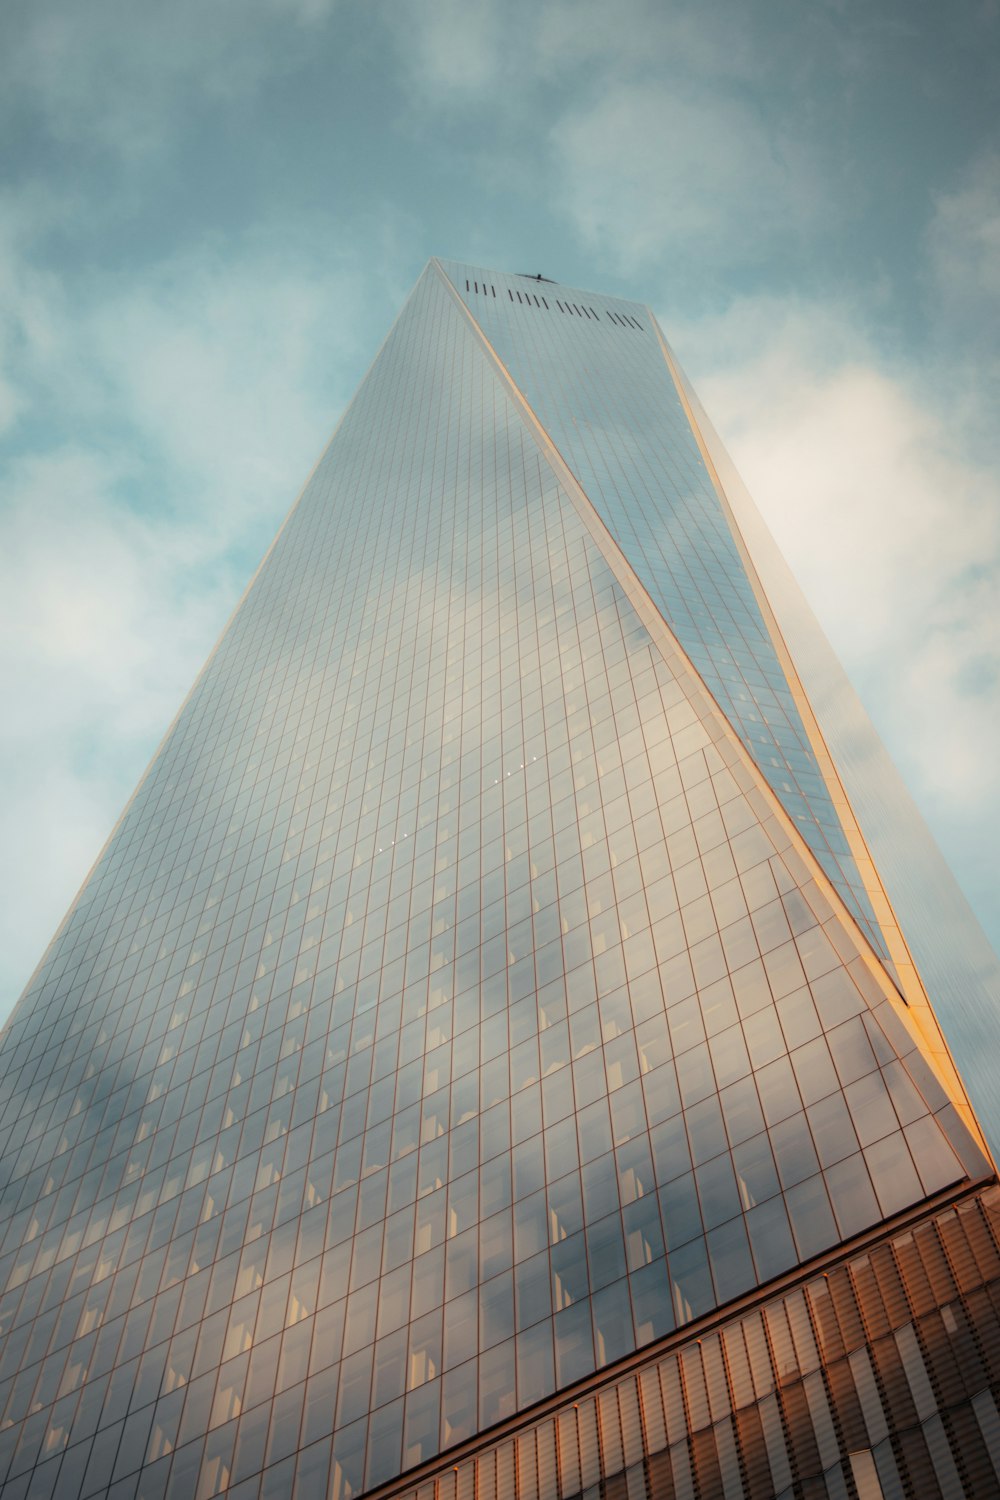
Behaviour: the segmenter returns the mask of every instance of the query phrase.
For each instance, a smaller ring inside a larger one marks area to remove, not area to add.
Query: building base
[[[673,1336],[372,1493],[382,1500],[691,1500],[793,1500],[891,1500],[998,1496],[1000,1490],[1000,1190],[994,1183],[971,1191],[813,1266],[796,1279]]]

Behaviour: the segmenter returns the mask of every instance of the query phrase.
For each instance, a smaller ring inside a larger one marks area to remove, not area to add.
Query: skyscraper
[[[847,788],[855,767],[805,682],[827,669],[794,660],[764,541],[648,309],[543,281],[433,261],[419,282],[62,925],[0,1041],[0,1334],[0,1475],[5,1500],[404,1495],[447,1500],[471,1497],[991,1494],[1000,1486],[1000,1197],[990,1156]],[[961,994],[988,1035],[988,959]]]

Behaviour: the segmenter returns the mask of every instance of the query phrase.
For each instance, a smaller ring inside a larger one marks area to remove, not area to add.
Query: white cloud
[[[178,653],[185,668],[220,613],[220,599],[206,591],[203,577],[198,591],[179,589],[177,575],[190,567],[202,540],[197,526],[179,527],[166,519],[134,513],[119,497],[129,471],[92,451],[65,449],[11,463],[5,477],[4,547],[0,567],[0,589],[5,625],[0,667],[18,702],[30,709],[6,720],[0,738],[7,746],[31,744],[37,736],[59,742],[73,723],[90,720],[94,729],[110,714],[113,730],[129,738],[150,734],[163,721],[162,676],[171,699],[177,697],[172,658]],[[152,661],[160,643],[166,648],[158,671]]]
[[[491,0],[435,0],[434,4],[392,7],[390,32],[411,81],[440,104],[442,93],[459,97],[481,97],[482,89],[494,86],[503,72],[504,59],[510,56],[504,28],[517,24],[512,15]]]
[[[577,105],[558,121],[551,134],[559,202],[586,242],[627,271],[659,260],[670,247],[680,246],[712,264],[752,263],[780,242],[786,244],[813,225],[820,205],[814,175],[800,146],[772,127],[767,130],[755,110],[714,87],[702,88],[689,79],[612,83],[585,107]]]
[[[173,503],[200,512],[203,526],[229,537],[236,517],[244,528],[264,509],[273,516],[277,496],[290,502],[288,475],[301,467],[303,453],[316,455],[350,386],[335,386],[345,366],[360,364],[359,325],[364,320],[365,290],[359,273],[341,268],[332,257],[326,266],[248,248],[230,259],[215,254],[185,256],[158,269],[122,293],[101,302],[77,330],[107,387],[107,409],[124,413],[143,438],[166,457],[179,478]]]
[[[263,235],[200,247],[123,278],[40,271],[33,265],[37,244],[51,226],[51,205],[40,203],[0,245],[0,379],[8,393],[9,428],[16,440],[16,418],[51,419],[60,433],[75,432],[85,448],[133,454],[136,440],[144,461],[130,478],[132,504],[140,510],[167,507],[229,534],[235,506],[244,527],[287,490],[288,463],[303,452],[317,451],[341,403],[350,392],[353,373],[368,351],[367,317],[371,300],[380,294],[380,226],[371,224],[374,249],[364,270],[346,240],[331,254],[322,224],[295,254]]]

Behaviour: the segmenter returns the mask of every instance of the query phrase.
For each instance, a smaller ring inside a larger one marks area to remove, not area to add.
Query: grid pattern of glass
[[[674,632],[877,952],[889,956],[864,886],[750,586],[710,478],[657,341],[648,309],[636,304],[445,261],[444,270],[488,338]]]
[[[995,1065],[996,1018],[1000,1012],[1000,963],[812,612],[696,396],[686,384],[685,392],[734,510],[740,531],[747,545],[852,804],[909,947],[994,1155],[1000,1155],[1000,1076]]]
[[[855,945],[852,926],[826,904],[711,700],[683,660],[654,647],[436,270],[424,275],[311,482],[137,792],[0,1041],[0,1479],[6,1500],[64,1500],[355,1495],[964,1176],[962,1129]]]
[[[393,1489],[400,1500],[690,1500],[695,1496],[777,1500],[901,1500],[904,1495],[936,1500],[978,1500],[1000,1493],[1000,1258],[997,1247],[1000,1199],[995,1189],[965,1202],[778,1298],[591,1392],[577,1392],[574,1401],[411,1489]]]

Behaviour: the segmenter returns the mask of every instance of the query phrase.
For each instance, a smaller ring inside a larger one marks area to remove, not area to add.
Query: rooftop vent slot
[[[526,290],[523,295],[518,291],[507,288],[508,299],[513,303],[516,299],[518,304],[529,308],[533,305],[551,311],[553,306],[564,314],[581,317],[597,322],[601,322],[601,313],[588,303],[580,305],[554,298],[551,305],[544,295],[540,297]],[[623,328],[633,327],[644,332],[643,325],[631,316],[605,309],[604,314],[609,320]],[[495,286],[484,282],[481,286],[475,282],[475,290],[483,295],[496,297]]]

